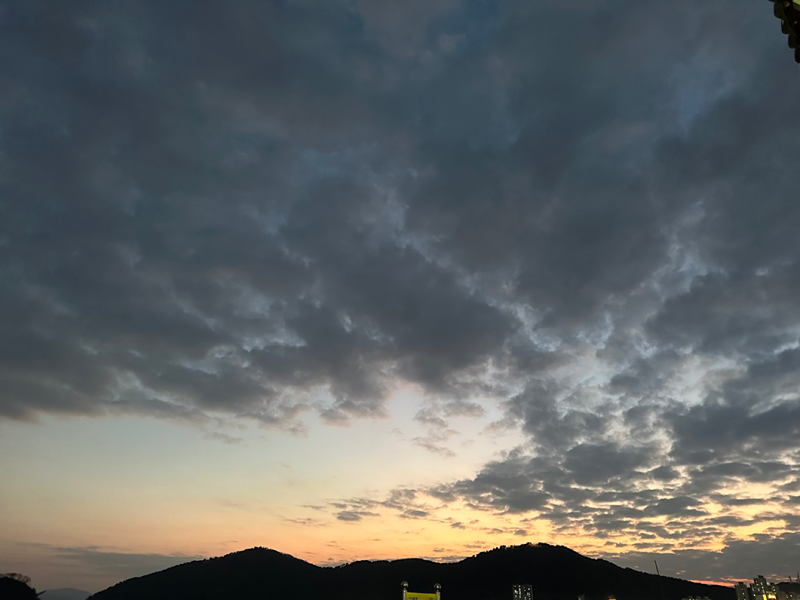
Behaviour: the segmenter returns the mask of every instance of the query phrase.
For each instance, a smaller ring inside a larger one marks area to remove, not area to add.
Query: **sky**
[[[0,572],[23,572],[37,589],[73,587],[91,591],[182,562],[259,545],[319,564],[414,556],[450,561],[501,545],[547,542],[644,570],[701,581],[788,577],[800,568],[800,199],[798,184],[800,70],[768,2],[747,0],[598,0],[571,5],[561,0],[74,0],[7,0],[0,5]]]

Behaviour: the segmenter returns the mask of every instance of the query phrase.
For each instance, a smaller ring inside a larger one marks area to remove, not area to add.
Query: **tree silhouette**
[[[3,600],[37,600],[38,596],[34,588],[29,585],[30,581],[30,577],[16,573],[0,574],[0,598]]]
[[[800,44],[798,44],[798,36],[800,36],[800,0],[771,0],[774,5],[774,15],[781,20],[781,26],[782,32],[788,36],[788,41],[789,47],[795,50],[795,60],[800,64]]]

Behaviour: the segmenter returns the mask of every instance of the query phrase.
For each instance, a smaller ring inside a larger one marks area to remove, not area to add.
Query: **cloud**
[[[800,126],[777,110],[800,91],[770,11],[747,1],[606,2],[567,13],[558,2],[342,2],[274,4],[244,0],[229,6],[157,3],[49,5],[35,0],[7,5],[0,22],[0,154],[0,418],[31,421],[45,414],[85,415],[140,414],[207,427],[220,415],[302,435],[307,414],[331,425],[388,417],[387,398],[409,384],[426,396],[413,443],[447,458],[451,420],[502,411],[494,428],[520,428],[525,441],[467,477],[366,504],[353,501],[327,506],[340,520],[356,522],[382,507],[435,515],[427,500],[514,516],[539,515],[559,534],[589,534],[670,550],[678,538],[697,547],[725,538],[739,524],[771,521],[776,544],[797,524],[800,343],[800,213],[793,166]]]
[[[417,519],[426,517],[430,514],[428,511],[413,509],[405,511],[401,514],[402,519],[403,518]]]
[[[418,490],[407,488],[394,488],[382,501],[371,498],[356,497],[329,503],[329,508],[338,520],[349,522],[359,522],[365,517],[373,517],[381,514],[374,511],[380,508],[391,509],[400,519],[438,519],[432,512],[432,507],[423,500],[424,496]],[[311,507],[316,510],[320,507]]]
[[[451,458],[456,456],[455,452],[439,443],[440,439],[436,438],[432,439],[424,437],[417,437],[412,439],[412,444],[422,448],[434,454],[436,454],[445,458]]]
[[[350,522],[356,522],[360,521],[365,517],[370,517],[379,516],[378,513],[367,511],[357,511],[348,510],[344,511],[340,511],[336,514],[336,518],[341,521]]]
[[[675,497],[673,498],[663,499],[650,506],[645,509],[645,514],[650,513],[658,515],[679,516],[695,516],[704,514],[704,512],[693,508],[701,503],[695,499],[688,497]]]
[[[719,581],[752,578],[759,574],[763,574],[771,580],[784,580],[787,574],[797,569],[791,563],[799,541],[796,533],[785,533],[778,536],[758,535],[746,540],[729,540],[720,551],[698,550],[678,550],[668,553],[651,554],[647,553],[629,553],[618,555],[613,560],[619,564],[646,571],[650,571],[653,558],[657,559],[663,575],[682,577],[691,576],[698,580]]]
[[[68,566],[73,569],[90,572],[92,577],[97,576],[103,580],[109,580],[119,581],[144,575],[184,563],[202,559],[204,557],[179,554],[129,553],[106,550],[95,546],[77,547],[66,547],[37,544],[33,546],[46,550],[56,564]]]
[[[445,391],[456,373],[486,361],[512,329],[513,319],[459,283],[456,275],[404,240],[401,205],[373,186],[384,175],[362,163],[365,146],[390,131],[392,88],[362,96],[351,86],[381,87],[382,56],[370,40],[359,36],[352,12],[336,2],[321,12],[293,5],[285,15],[289,29],[278,27],[274,8],[243,1],[236,10],[164,11],[155,2],[108,11],[89,5],[66,7],[40,21],[40,3],[24,7],[11,7],[4,13],[4,48],[17,59],[4,66],[4,82],[21,91],[4,102],[3,152],[16,176],[3,180],[4,345],[0,352],[3,382],[0,416],[27,420],[44,411],[93,415],[124,411],[164,416],[174,412],[196,420],[213,411],[252,418],[266,425],[296,430],[298,414],[311,407],[299,398],[324,392],[330,400],[316,408],[326,422],[343,425],[351,418],[384,417],[383,400],[397,377]],[[69,42],[79,56],[54,55],[26,35],[33,28]],[[368,2],[359,18],[379,30],[385,18]],[[239,33],[233,42],[218,29],[222,22]],[[365,66],[363,83],[353,80],[356,63]],[[423,21],[453,7],[444,2]],[[317,53],[324,38],[330,46],[327,57]],[[184,52],[194,53],[197,60],[187,69]],[[331,151],[343,142],[345,154]]]

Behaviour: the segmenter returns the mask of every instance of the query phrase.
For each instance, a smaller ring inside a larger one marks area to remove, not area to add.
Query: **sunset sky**
[[[27,573],[36,588],[75,587],[91,591],[195,558],[264,545],[318,564],[415,556],[448,561],[501,545],[544,541],[651,572],[656,557],[663,574],[704,581],[789,576],[800,566],[800,71],[765,0],[257,0],[0,0],[0,571]]]

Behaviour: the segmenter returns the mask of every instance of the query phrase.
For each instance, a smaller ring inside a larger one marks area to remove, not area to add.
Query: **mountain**
[[[680,600],[687,597],[707,597],[713,600],[735,600],[733,588],[706,585],[643,573],[617,566],[605,560],[588,558],[562,546],[525,544],[521,546],[502,547],[453,563],[439,563],[418,559],[387,561],[361,561],[337,567],[319,567],[286,554],[263,548],[255,548],[212,559],[191,562],[149,575],[125,581],[92,596],[91,600],[247,600],[258,598],[290,598],[297,600],[401,600],[401,581],[408,581],[410,591],[432,592],[436,582],[442,584],[442,600],[511,600],[511,586],[516,583],[532,583],[535,600],[576,600],[580,594],[588,600],[606,600],[612,595],[618,600]]]
[[[39,596],[43,600],[86,600],[92,593],[71,588],[61,588],[46,591]]]

